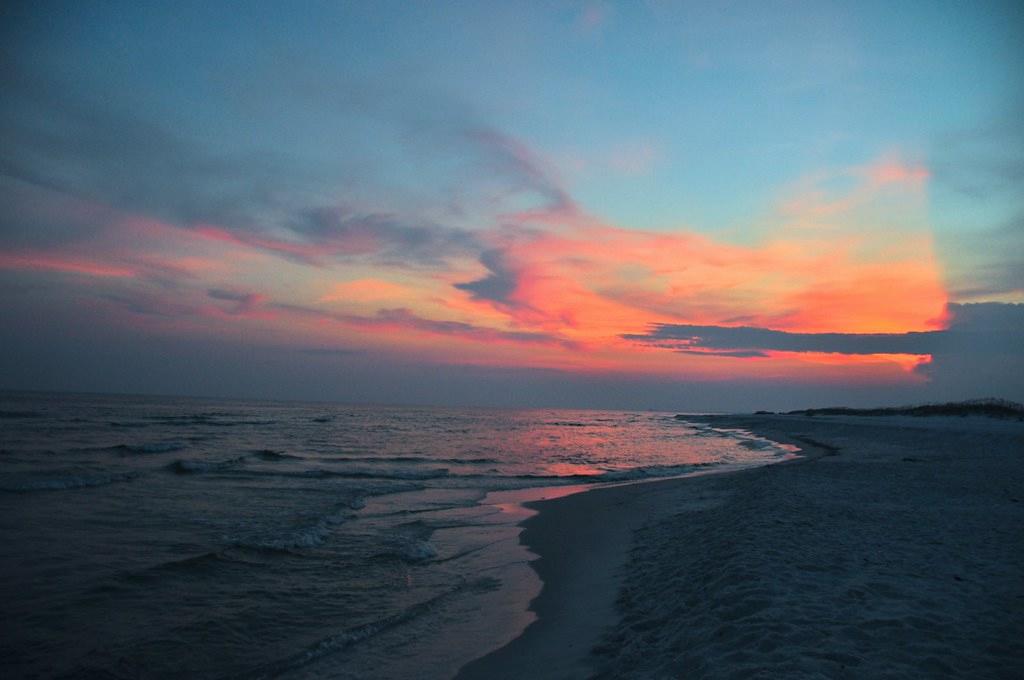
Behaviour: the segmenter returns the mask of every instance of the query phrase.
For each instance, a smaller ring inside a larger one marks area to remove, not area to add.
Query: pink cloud
[[[884,159],[867,167],[866,172],[871,181],[876,185],[897,184],[905,184],[913,186],[921,186],[930,178],[931,174],[928,168],[920,164],[906,163],[896,159]]]
[[[947,299],[927,236],[910,238],[894,210],[922,195],[887,187],[922,186],[930,176],[926,167],[890,159],[836,172],[787,205],[790,212],[774,232],[738,243],[681,229],[673,232],[640,231],[613,225],[582,210],[545,157],[518,139],[487,129],[471,131],[489,173],[501,177],[505,192],[491,214],[468,235],[455,239],[453,230],[399,217],[327,209],[272,232],[211,224],[177,226],[146,217],[86,212],[84,219],[96,219],[90,240],[62,246],[60,251],[0,253],[0,267],[130,279],[120,286],[105,285],[93,298],[111,300],[145,323],[161,324],[171,332],[247,332],[299,342],[321,333],[409,354],[419,352],[451,361],[483,360],[510,365],[546,365],[597,370],[678,371],[704,361],[711,374],[727,363],[767,364],[766,356],[715,355],[681,357],[628,344],[620,337],[653,323],[744,324],[806,332],[901,332],[934,327]],[[594,154],[591,163],[626,174],[647,173],[659,159],[659,149],[650,142],[635,142]],[[772,355],[772,370],[792,372],[809,357]],[[408,253],[436,241],[446,258],[411,260]],[[886,202],[866,216],[885,215],[881,228],[856,211],[884,193]],[[390,258],[367,258],[351,268],[339,255],[387,254]],[[267,266],[271,254],[289,259],[289,266]],[[842,184],[858,184],[849,191],[833,191]],[[251,286],[268,289],[266,294],[248,291]]]
[[[122,266],[108,264],[87,259],[53,254],[31,253],[0,253],[0,268],[51,271],[79,274],[96,277],[109,277],[118,278],[133,277],[137,274],[133,269]]]
[[[842,205],[857,207],[859,202],[838,200],[834,215],[850,221],[850,231],[783,231],[752,245],[732,244],[684,231],[672,233],[645,232],[607,225],[582,213],[535,212],[514,216],[532,228],[506,231],[496,239],[496,248],[480,261],[487,271],[475,279],[458,281],[455,286],[468,294],[467,304],[487,305],[523,327],[559,333],[594,346],[605,345],[617,329],[642,327],[651,321],[684,320],[689,323],[718,324],[740,316],[762,326],[796,331],[893,332],[930,329],[948,301],[927,233],[908,233],[895,240],[885,229],[873,230],[860,223],[860,215],[842,215]]]
[[[363,278],[334,284],[328,292],[320,298],[318,302],[378,302],[386,300],[407,300],[415,295],[415,290],[403,285],[377,278]]]

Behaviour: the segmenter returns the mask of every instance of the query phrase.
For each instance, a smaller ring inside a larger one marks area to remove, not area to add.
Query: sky
[[[648,2],[8,2],[0,14],[0,388],[453,405],[737,410],[904,403],[985,397],[1024,398],[1024,12],[1016,2]]]

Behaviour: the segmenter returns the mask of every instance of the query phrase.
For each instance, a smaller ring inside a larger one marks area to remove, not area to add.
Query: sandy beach
[[[545,586],[531,606],[538,618],[518,639],[462,668],[459,678],[650,678],[763,677],[890,678],[948,677],[1013,678],[1024,674],[1024,422],[977,417],[947,418],[758,415],[701,417],[717,427],[740,428],[804,449],[805,459],[736,473],[605,488],[533,505],[541,512],[527,521],[521,539],[539,558],[533,563]]]

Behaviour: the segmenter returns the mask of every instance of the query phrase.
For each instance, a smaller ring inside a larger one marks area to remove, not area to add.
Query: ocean
[[[574,410],[461,409],[31,393],[0,393],[0,595],[4,632],[0,639],[0,662],[6,677],[383,678],[450,678],[461,665],[513,639],[534,619],[527,606],[542,585],[528,563],[533,556],[520,544],[518,523],[531,514],[522,502],[588,490],[599,485],[717,472],[772,463],[792,456],[794,450],[738,430],[721,430],[675,418],[675,413]]]

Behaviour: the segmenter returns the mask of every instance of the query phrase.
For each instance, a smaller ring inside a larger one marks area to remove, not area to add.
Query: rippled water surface
[[[584,485],[662,477],[772,463],[790,452],[750,434],[691,425],[667,413],[547,410],[465,410],[126,397],[0,393],[0,586],[5,632],[0,641],[0,664],[16,676],[175,677],[445,677],[467,661],[516,635],[531,620],[525,606],[540,586],[528,565],[529,555],[518,543],[517,513],[508,499],[550,496]]]

